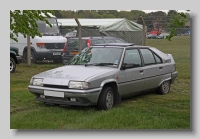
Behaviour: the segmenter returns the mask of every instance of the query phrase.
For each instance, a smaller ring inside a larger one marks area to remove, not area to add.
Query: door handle
[[[162,67],[159,67],[159,69],[162,69]]]
[[[143,73],[143,70],[138,71],[141,73]]]

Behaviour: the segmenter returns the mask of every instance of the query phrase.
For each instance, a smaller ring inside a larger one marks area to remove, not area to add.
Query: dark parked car
[[[14,73],[16,68],[16,64],[18,64],[22,62],[22,58],[23,57],[19,56],[19,51],[17,47],[11,46],[10,47],[10,73]]]
[[[100,36],[102,37],[82,37],[82,49],[86,48],[87,47],[91,47],[89,46],[97,44],[112,43],[127,43],[126,41],[120,38],[104,36]],[[74,56],[78,53],[79,46],[78,42],[79,44],[79,38],[70,38],[66,41],[68,42],[64,45],[63,52],[63,57],[62,59],[64,64],[68,61]]]
[[[175,80],[178,74],[176,70],[176,65],[172,54],[164,53],[154,47],[146,46],[134,45],[127,43],[116,43],[114,44],[100,44],[97,46],[86,47],[82,52],[73,57],[66,65],[43,72],[33,76],[30,81],[30,85],[28,87],[29,91],[35,96],[35,100],[54,105],[55,104],[64,106],[75,105],[83,106],[96,105],[98,109],[105,110],[111,109],[115,104],[119,104],[121,102],[121,98],[130,97],[148,90],[155,89],[157,93],[164,95],[170,92],[170,86]]]

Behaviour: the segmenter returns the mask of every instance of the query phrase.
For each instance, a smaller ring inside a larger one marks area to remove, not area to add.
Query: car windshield
[[[56,18],[46,18],[52,26],[52,28],[47,24],[43,21],[37,21],[38,29],[39,32],[44,36],[58,36],[59,35],[59,31],[57,22]]]
[[[69,61],[68,61],[66,65],[80,65],[91,66],[89,65],[98,66],[107,66],[118,67],[118,65],[120,61],[123,50],[122,48],[106,47],[88,47],[84,49],[83,49],[81,53],[76,55]]]

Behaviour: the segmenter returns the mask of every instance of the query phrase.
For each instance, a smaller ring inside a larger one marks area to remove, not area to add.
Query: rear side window
[[[115,39],[116,43],[127,43],[124,41],[119,39]]]
[[[141,52],[143,57],[144,63],[146,65],[151,65],[156,63],[152,52],[148,49],[140,49]]]
[[[157,64],[163,63],[162,62],[161,58],[160,58],[155,54],[153,54],[155,58]]]
[[[105,42],[108,43],[115,43],[114,39],[105,39]]]
[[[78,45],[79,40],[77,39],[69,39],[67,43],[67,49],[78,49],[79,47],[79,43]],[[82,40],[82,48],[83,50],[86,46],[86,40]]]
[[[105,43],[103,39],[100,39],[96,40],[92,40],[91,44],[92,42],[92,45],[97,44],[101,44]]]

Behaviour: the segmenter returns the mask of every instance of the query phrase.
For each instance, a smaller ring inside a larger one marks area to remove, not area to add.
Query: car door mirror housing
[[[134,68],[135,66],[132,62],[132,64],[123,63],[121,67],[121,70],[130,69],[130,68]]]

